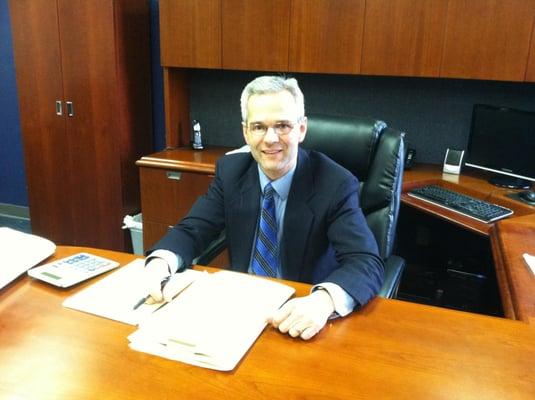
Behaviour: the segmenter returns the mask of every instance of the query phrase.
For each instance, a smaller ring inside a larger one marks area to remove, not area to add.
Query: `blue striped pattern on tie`
[[[264,196],[260,218],[255,249],[252,264],[252,269],[255,274],[264,276],[275,277],[279,268],[279,253],[277,237],[277,227],[275,213],[274,190],[270,182],[264,188]]]

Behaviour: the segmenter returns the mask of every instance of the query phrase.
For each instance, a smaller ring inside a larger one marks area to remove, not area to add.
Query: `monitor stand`
[[[510,176],[502,175],[495,175],[489,179],[489,182],[494,185],[514,189],[530,189],[532,184],[530,181],[523,179]]]

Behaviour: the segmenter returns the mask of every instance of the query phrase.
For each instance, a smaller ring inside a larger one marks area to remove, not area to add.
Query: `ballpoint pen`
[[[150,295],[147,295],[139,300],[133,307],[133,311],[137,309],[149,299]],[[162,291],[170,279],[171,276],[167,276],[164,280],[161,281],[160,287]]]

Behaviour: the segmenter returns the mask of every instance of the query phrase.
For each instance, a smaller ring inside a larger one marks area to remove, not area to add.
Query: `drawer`
[[[197,198],[206,192],[214,176],[200,173],[185,172],[147,167],[140,167],[141,202],[142,210],[144,220],[169,225],[173,225],[186,215]]]

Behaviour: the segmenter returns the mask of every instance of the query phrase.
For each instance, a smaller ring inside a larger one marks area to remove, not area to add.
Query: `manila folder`
[[[266,326],[266,319],[293,295],[295,289],[281,283],[252,275],[228,271],[220,271],[206,275],[197,280],[174,300],[142,322],[137,331],[129,336],[131,348],[140,351],[202,367],[225,371],[232,370],[255,341]]]

